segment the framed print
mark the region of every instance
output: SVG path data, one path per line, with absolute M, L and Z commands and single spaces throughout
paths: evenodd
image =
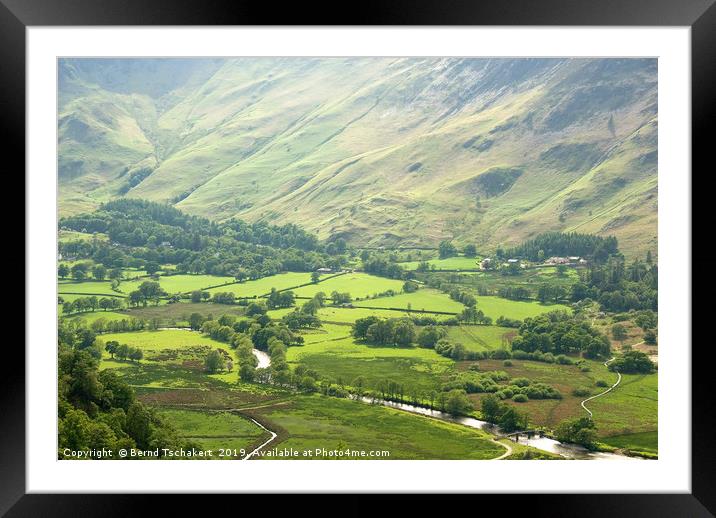
M 709 407 L 709 348 L 692 347 L 691 241 L 692 169 L 706 158 L 705 127 L 712 118 L 714 8 L 709 1 L 643 6 L 629 2 L 609 10 L 586 3 L 522 5 L 506 13 L 495 6 L 446 6 L 427 1 L 399 11 L 380 4 L 358 26 L 309 18 L 308 10 L 284 26 L 293 9 L 275 14 L 243 4 L 205 10 L 191 2 L 105 5 L 3 1 L 3 91 L 8 152 L 26 172 L 26 329 L 25 376 L 7 380 L 4 508 L 11 516 L 73 509 L 69 493 L 529 493 L 531 510 L 561 507 L 566 514 L 614 513 L 612 495 L 619 492 L 624 514 L 710 516 L 714 458 Z

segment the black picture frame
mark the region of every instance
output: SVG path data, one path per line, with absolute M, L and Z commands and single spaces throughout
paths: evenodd
M 12 157 L 13 171 L 25 171 L 25 31 L 28 26 L 183 25 L 390 25 L 617 26 L 690 26 L 692 39 L 692 171 L 713 169 L 709 127 L 716 118 L 716 0 L 513 0 L 509 1 L 392 0 L 366 0 L 352 6 L 295 3 L 274 4 L 237 0 L 0 0 L 0 129 L 6 165 Z M 14 346 L 15 358 L 5 357 L 5 364 L 18 366 L 3 372 L 0 411 L 3 439 L 0 443 L 0 513 L 9 516 L 61 516 L 128 515 L 131 509 L 147 497 L 132 495 L 25 495 L 25 376 L 23 351 Z M 714 425 L 711 411 L 692 412 L 692 492 L 688 494 L 613 495 L 512 495 L 510 509 L 515 511 L 522 506 L 530 515 L 569 516 L 711 516 L 716 513 Z M 713 409 L 709 379 L 712 354 L 708 341 L 692 349 L 692 409 Z M 353 514 L 364 514 L 372 510 L 370 505 L 352 496 L 341 504 Z M 406 502 L 405 514 L 413 506 L 424 508 L 426 499 L 420 498 Z M 484 498 L 491 498 L 496 506 L 504 496 L 482 495 L 480 506 L 487 511 Z M 162 505 L 185 505 L 183 498 L 175 497 Z

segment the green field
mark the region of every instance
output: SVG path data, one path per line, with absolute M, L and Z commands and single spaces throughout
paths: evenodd
M 389 290 L 401 292 L 404 282 L 398 280 L 381 277 L 359 272 L 353 272 L 329 278 L 324 281 L 294 290 L 294 292 L 297 296 L 310 297 L 321 291 L 328 296 L 334 291 L 342 293 L 349 292 L 354 299 L 364 299 Z
M 102 233 L 93 233 L 95 234 L 74 231 L 68 230 L 60 230 L 58 233 L 58 242 L 63 243 L 77 241 L 91 241 L 95 240 L 102 241 L 107 241 L 108 239 L 107 235 Z
M 626 449 L 637 452 L 644 452 L 654 454 L 658 454 L 658 432 L 656 431 L 644 432 L 621 435 L 617 435 L 603 438 L 602 440 L 605 444 L 622 449 Z
M 62 280 L 58 282 L 58 292 L 60 295 L 65 294 L 79 294 L 88 296 L 95 295 L 99 296 L 104 295 L 122 296 L 124 295 L 111 289 L 111 283 L 108 281 L 85 281 L 81 282 L 65 281 Z
M 536 301 L 516 301 L 494 296 L 477 296 L 477 309 L 482 310 L 486 316 L 490 316 L 494 320 L 501 316 L 514 319 L 523 320 L 529 317 L 534 317 L 547 312 L 558 310 L 562 310 L 571 311 L 569 307 L 561 304 L 543 304 Z
M 510 328 L 496 326 L 470 325 L 462 325 L 460 326 L 447 326 L 447 339 L 452 343 L 459 343 L 465 346 L 468 350 L 477 351 L 487 351 L 497 349 L 510 349 L 508 340 L 517 335 L 517 330 Z
M 372 405 L 355 401 L 315 395 L 311 396 L 298 396 L 288 405 L 278 405 L 254 410 L 249 413 L 255 415 L 271 429 L 279 429 L 281 441 L 275 445 L 279 448 L 292 448 L 301 452 L 308 450 L 314 451 L 314 456 L 309 458 L 337 458 L 315 453 L 316 448 L 330 450 L 341 449 L 373 451 L 382 449 L 390 453 L 381 459 L 492 459 L 505 453 L 505 448 L 491 441 L 489 435 L 481 431 L 454 424 L 446 423 L 377 405 Z M 360 457 L 351 457 L 354 461 Z
M 480 257 L 471 257 L 457 256 L 441 259 L 431 259 L 426 261 L 429 265 L 437 271 L 444 270 L 476 270 L 480 268 Z M 416 270 L 420 263 L 420 261 L 413 261 L 409 262 L 399 263 L 405 270 Z
M 96 320 L 105 319 L 108 321 L 115 321 L 133 318 L 133 316 L 126 312 L 102 311 L 97 311 L 85 313 L 75 314 L 65 317 L 71 320 L 83 320 L 90 324 Z M 61 314 L 61 306 L 59 310 Z
M 167 409 L 161 409 L 159 412 L 160 416 L 171 422 L 178 432 L 180 436 L 190 440 L 204 450 L 214 450 L 212 459 L 218 459 L 219 449 L 239 450 L 235 458 L 241 458 L 251 451 L 268 438 L 269 434 L 248 419 L 235 413 L 227 412 L 209 412 L 193 410 Z M 231 460 L 232 451 L 224 460 Z
M 405 311 L 362 308 L 356 308 L 336 307 L 326 306 L 318 310 L 318 315 L 322 322 L 327 323 L 335 323 L 352 324 L 355 320 L 371 316 L 375 316 L 383 318 L 402 318 L 409 317 L 411 314 Z M 273 319 L 278 319 L 291 312 L 296 308 L 284 308 L 267 312 Z M 436 319 L 437 321 L 444 320 L 451 317 L 451 315 L 432 314 L 426 315 Z M 413 312 L 412 315 L 417 315 Z
M 365 377 L 367 387 L 375 387 L 380 382 L 392 380 L 402 384 L 407 388 L 425 391 L 436 389 L 452 370 L 455 362 L 439 355 L 433 350 L 414 347 L 381 347 L 357 343 L 350 335 L 350 327 L 329 324 L 319 330 L 304 334 L 305 346 L 288 348 L 287 359 L 293 365 L 302 364 L 335 381 L 349 385 L 359 376 Z
M 608 394 L 587 403 L 594 414 L 594 419 L 598 426 L 600 435 L 605 436 L 630 434 L 640 432 L 651 432 L 658 429 L 658 374 L 641 375 L 625 374 L 619 386 Z
M 273 287 L 279 290 L 290 288 L 311 282 L 311 277 L 310 273 L 288 272 L 258 279 L 207 290 L 211 293 L 218 292 L 229 292 L 233 293 L 238 297 L 258 297 L 266 294 L 270 292 Z
M 464 310 L 465 306 L 458 302 L 453 300 L 446 294 L 437 290 L 426 288 L 422 288 L 413 293 L 404 293 L 394 296 L 361 301 L 355 305 L 362 307 L 375 307 L 390 308 L 409 309 L 419 311 L 436 311 L 453 313 L 457 314 Z
M 180 293 L 185 293 L 235 281 L 234 277 L 224 276 L 201 275 L 177 274 L 177 275 L 160 276 L 157 281 L 164 290 L 169 294 Z M 119 287 L 124 293 L 128 293 L 137 289 L 141 283 L 152 279 L 146 278 L 121 283 Z

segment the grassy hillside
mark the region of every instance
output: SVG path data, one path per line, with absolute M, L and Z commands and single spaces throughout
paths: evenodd
M 547 229 L 617 235 L 626 254 L 656 253 L 657 160 L 656 59 L 596 59 L 285 58 L 243 59 L 215 60 L 60 60 L 59 162 L 61 215 L 88 210 L 104 200 L 127 196 L 169 201 L 187 212 L 217 219 L 239 216 L 250 221 L 296 222 L 326 238 L 342 236 L 357 246 L 432 246 L 446 237 L 487 248 L 513 244 Z

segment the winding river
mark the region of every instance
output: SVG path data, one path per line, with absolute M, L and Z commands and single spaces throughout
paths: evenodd
M 567 459 L 582 460 L 643 460 L 638 457 L 631 457 L 614 453 L 600 452 L 594 452 L 578 445 L 565 443 L 546 437 L 519 435 L 517 441 L 521 444 L 530 446 L 540 450 L 559 455 Z M 499 435 L 499 429 L 493 424 L 470 417 L 460 416 L 454 416 L 448 413 L 408 404 L 364 397 L 357 400 L 371 404 L 381 404 L 388 407 L 411 413 L 425 416 L 482 430 L 495 435 Z M 257 368 L 268 368 L 271 363 L 270 357 L 266 352 L 256 349 L 252 350 L 258 361 Z M 275 439 L 275 433 L 259 425 L 272 435 L 271 439 L 257 448 L 246 457 L 249 458 L 256 455 L 260 449 Z M 165 327 L 159 329 L 175 329 L 190 330 L 189 328 Z

